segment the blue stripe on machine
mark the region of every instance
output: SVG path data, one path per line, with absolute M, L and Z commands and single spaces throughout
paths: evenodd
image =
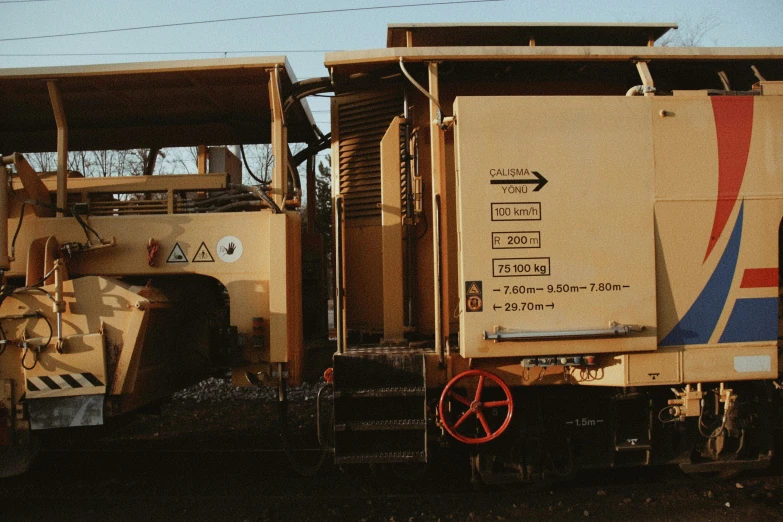
M 661 342 L 660 346 L 707 344 L 717 324 L 726 302 L 731 286 L 737 262 L 741 240 L 744 206 L 744 201 L 740 208 L 736 222 L 725 250 L 718 264 L 709 280 L 696 300 L 680 321 L 666 336 Z
M 749 298 L 737 299 L 725 328 L 720 339 L 719 343 L 766 341 L 778 340 L 778 298 L 771 297 L 769 298 Z

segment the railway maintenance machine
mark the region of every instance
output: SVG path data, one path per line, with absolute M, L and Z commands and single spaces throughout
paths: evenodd
M 389 464 L 404 472 L 429 461 L 440 443 L 469 447 L 474 480 L 489 483 L 549 480 L 586 468 L 676 463 L 689 473 L 719 473 L 768 466 L 781 413 L 779 341 L 781 241 L 783 210 L 783 48 L 685 48 L 654 45 L 674 24 L 410 24 L 389 26 L 385 49 L 327 53 L 325 78 L 296 82 L 283 58 L 0 71 L 0 155 L 0 265 L 4 277 L 0 307 L 0 461 L 5 475 L 24 469 L 38 431 L 97 424 L 197 380 L 211 362 L 233 367 L 236 384 L 266 382 L 298 382 L 306 356 L 301 332 L 313 282 L 303 283 L 315 251 L 300 225 L 297 165 L 302 158 L 331 145 L 336 349 L 319 398 L 319 439 L 338 464 Z M 151 152 L 174 146 L 196 146 L 197 175 L 149 175 L 89 178 L 67 171 L 67 150 L 141 149 Z M 243 184 L 237 158 L 223 146 L 269 143 L 275 159 L 271 183 Z M 331 137 L 317 132 L 302 96 L 333 90 Z M 35 172 L 23 155 L 47 151 L 59 154 L 58 173 Z M 305 143 L 305 153 L 289 154 L 288 141 Z
M 309 144 L 319 141 L 308 105 L 296 97 L 295 79 L 284 56 L 263 58 L 7 70 L 0 71 L 0 156 L 0 268 L 3 274 L 0 311 L 0 476 L 23 472 L 33 451 L 36 432 L 76 426 L 102 425 L 105 419 L 142 407 L 208 375 L 209 367 L 232 367 L 245 383 L 246 372 L 283 375 L 293 382 L 301 378 L 302 326 L 302 241 L 300 206 L 302 193 L 288 141 Z M 268 183 L 243 185 L 241 161 L 225 145 L 265 144 L 275 159 Z M 191 174 L 151 175 L 165 147 L 189 147 L 179 172 L 189 167 Z M 104 176 L 86 177 L 66 160 L 69 151 L 90 151 L 89 160 L 99 164 Z M 53 172 L 36 172 L 31 158 L 57 154 Z M 120 154 L 137 151 L 143 161 L 131 176 Z M 126 176 L 118 176 L 117 165 L 126 167 Z
M 679 48 L 654 45 L 674 24 L 611 25 L 515 24 L 433 25 L 410 24 L 389 26 L 386 49 L 328 53 L 325 60 L 337 95 L 332 101 L 332 167 L 337 225 L 338 351 L 334 358 L 334 450 L 336 462 L 412 462 L 429 460 L 427 440 L 457 440 L 472 446 L 474 477 L 485 482 L 524 481 L 552 478 L 589 467 L 677 463 L 689 473 L 713 473 L 767 465 L 779 406 L 780 228 L 783 215 L 783 48 Z

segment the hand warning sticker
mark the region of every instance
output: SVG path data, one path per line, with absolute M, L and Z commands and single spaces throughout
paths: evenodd
M 239 239 L 233 236 L 226 236 L 218 241 L 216 250 L 219 258 L 223 261 L 228 263 L 232 263 L 238 260 L 242 255 L 243 250 L 242 243 Z
M 214 262 L 214 259 L 208 248 L 204 242 L 202 242 L 191 262 Z
M 176 243 L 169 255 L 165 263 L 188 263 L 188 259 L 179 243 Z
M 483 311 L 482 285 L 482 281 L 465 281 L 466 295 L 466 312 L 479 312 Z

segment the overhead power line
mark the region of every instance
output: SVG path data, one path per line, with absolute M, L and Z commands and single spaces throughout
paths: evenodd
M 18 41 L 89 35 L 123 32 L 152 29 L 167 28 L 241 21 L 313 15 L 379 10 L 450 5 L 498 2 L 503 2 L 507 0 L 456 0 L 450 1 L 404 4 L 380 6 L 333 9 L 251 16 L 164 24 L 77 32 L 20 37 L 0 38 L 0 42 Z
M 88 56 L 126 56 L 149 55 L 206 55 L 204 54 L 219 55 L 250 54 L 269 54 L 276 53 L 283 54 L 306 53 L 322 53 L 331 52 L 334 50 L 325 49 L 321 50 L 242 50 L 220 51 L 181 51 L 159 52 L 107 52 L 101 53 L 97 52 L 81 53 L 0 53 L 0 57 L 65 57 Z

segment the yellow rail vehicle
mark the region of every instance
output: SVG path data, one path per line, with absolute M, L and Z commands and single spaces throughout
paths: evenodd
M 674 462 L 693 472 L 763 466 L 769 461 L 777 396 L 781 198 L 783 191 L 782 49 L 668 48 L 653 45 L 672 25 L 410 25 L 389 26 L 386 49 L 330 53 L 325 58 L 334 84 L 332 157 L 337 213 L 339 344 L 335 362 L 335 457 L 338 462 L 427 460 L 427 447 L 414 428 L 474 445 L 474 477 L 486 482 L 529 481 L 565 474 L 581 468 Z M 399 385 L 401 369 L 420 374 L 418 380 Z M 426 400 L 409 398 L 419 386 Z M 435 415 L 436 426 L 419 421 Z
M 307 179 L 314 180 L 314 153 L 331 145 L 336 349 L 328 376 L 334 414 L 319 425 L 320 438 L 337 463 L 427 463 L 435 441 L 473 445 L 474 478 L 486 482 L 535 481 L 590 467 L 674 463 L 693 473 L 767 466 L 779 413 L 780 245 L 783 210 L 783 48 L 683 48 L 654 46 L 672 24 L 520 24 L 390 25 L 385 49 L 327 53 L 325 78 L 296 82 L 283 57 L 0 72 L 3 162 L 0 261 L 4 274 L 0 320 L 2 327 L 0 453 L 6 475 L 23 469 L 35 430 L 103 423 L 103 417 L 125 413 L 200 377 L 211 363 L 232 365 L 238 386 L 268 375 L 280 385 L 301 379 L 305 355 L 301 329 L 315 285 L 302 284 L 302 268 L 312 269 L 314 198 L 308 189 L 308 227 L 301 231 L 298 163 L 309 155 Z M 64 158 L 72 150 L 158 149 L 176 146 L 197 146 L 195 175 L 88 178 L 69 173 Z M 240 162 L 224 146 L 267 143 L 275 159 L 270 183 L 243 185 Z M 333 90 L 331 137 L 315 129 L 304 96 Z M 37 173 L 22 154 L 57 150 L 57 173 Z M 305 143 L 305 153 L 289 154 L 288 143 Z
M 301 245 L 299 178 L 289 172 L 288 138 L 309 144 L 317 140 L 307 103 L 281 98 L 295 80 L 284 57 L 2 71 L 3 148 L 2 243 L 4 283 L 0 313 L 3 337 L 0 376 L 3 391 L 0 453 L 6 474 L 17 472 L 28 461 L 29 436 L 38 430 L 103 424 L 104 418 L 134 410 L 204 377 L 210 367 L 233 365 L 237 374 L 286 371 L 295 382 L 299 378 L 302 332 Z M 67 168 L 68 151 L 143 150 L 149 155 L 137 176 L 86 177 Z M 262 187 L 242 185 L 240 160 L 221 144 L 267 144 L 276 159 L 270 182 Z M 161 148 L 193 146 L 193 174 L 151 175 Z M 25 155 L 57 151 L 57 172 L 35 172 Z

